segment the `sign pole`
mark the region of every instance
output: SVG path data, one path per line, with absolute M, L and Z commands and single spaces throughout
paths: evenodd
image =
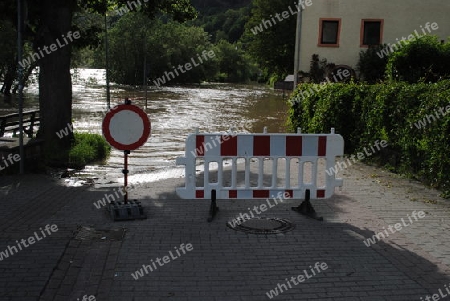
M 126 150 L 124 152 L 124 167 L 123 171 L 124 177 L 124 188 L 125 192 L 124 197 L 124 203 L 127 204 L 128 202 L 128 188 L 127 190 L 128 184 L 128 171 L 129 173 L 128 166 L 128 154 L 130 154 L 130 151 Z
M 124 167 L 122 171 L 124 175 L 124 185 L 123 190 L 124 202 L 116 202 L 112 201 L 109 205 L 109 211 L 111 216 L 115 221 L 122 220 L 141 219 L 146 218 L 142 205 L 136 200 L 129 200 L 128 193 L 128 157 L 131 152 L 145 144 L 151 133 L 151 123 L 145 111 L 133 104 L 127 97 L 124 103 L 113 108 L 106 114 L 102 124 L 103 134 L 106 140 L 114 147 L 124 153 Z

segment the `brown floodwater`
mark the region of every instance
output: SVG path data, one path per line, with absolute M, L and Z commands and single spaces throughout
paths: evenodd
M 129 157 L 130 183 L 151 181 L 165 177 L 177 177 L 183 175 L 183 169 L 175 166 L 175 158 L 184 155 L 184 143 L 187 135 L 199 129 L 200 132 L 224 132 L 233 127 L 239 132 L 262 132 L 264 127 L 268 126 L 268 132 L 286 132 L 285 124 L 287 119 L 287 106 L 282 93 L 276 92 L 264 85 L 207 84 L 189 86 L 149 87 L 147 94 L 142 87 L 111 85 L 111 107 L 123 103 L 125 98 L 130 98 L 133 103 L 146 111 L 151 121 L 151 136 L 144 146 L 132 152 Z M 103 119 L 107 111 L 105 81 L 105 71 L 100 69 L 77 69 L 73 75 L 73 122 L 75 131 L 82 132 L 102 133 L 101 127 Z M 83 178 L 95 178 L 97 183 L 121 182 L 123 165 L 123 152 L 113 149 L 110 156 L 106 162 L 86 166 L 84 170 L 78 172 L 74 175 Z M 38 88 L 35 82 L 25 92 L 25 109 L 38 109 Z M 17 104 L 14 99 L 9 103 L 1 102 L 0 107 L 0 114 L 17 112 Z M 84 182 L 68 180 L 69 184 L 77 185 Z

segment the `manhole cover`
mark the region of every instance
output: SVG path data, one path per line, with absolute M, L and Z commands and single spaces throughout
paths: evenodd
M 247 219 L 238 218 L 231 221 L 227 222 L 227 226 L 232 229 L 238 231 L 254 234 L 275 234 L 282 233 L 290 231 L 295 228 L 295 225 L 290 222 L 291 221 L 285 219 L 275 218 L 255 217 L 257 218 Z
M 75 235 L 74 239 L 81 240 L 110 240 L 121 241 L 123 238 L 125 234 L 126 229 L 122 228 L 123 229 L 118 229 L 104 230 L 96 229 L 89 227 L 79 227 L 76 234 Z

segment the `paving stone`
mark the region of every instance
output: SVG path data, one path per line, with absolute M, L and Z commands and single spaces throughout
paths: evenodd
M 150 300 L 204 300 L 269 300 L 266 293 L 307 270 L 317 262 L 327 262 L 328 269 L 280 294 L 275 300 L 346 300 L 418 300 L 450 284 L 450 221 L 450 202 L 439 198 L 439 192 L 429 189 L 418 183 L 370 166 L 358 164 L 344 171 L 344 188 L 329 200 L 313 201 L 316 211 L 325 218 L 324 222 L 319 222 L 297 214 L 289 208 L 298 205 L 299 201 L 289 200 L 265 212 L 264 216 L 290 219 L 296 226 L 295 230 L 279 235 L 255 235 L 236 232 L 225 226 L 226 222 L 262 202 L 253 200 L 218 200 L 221 209 L 212 224 L 205 222 L 210 205 L 207 201 L 175 199 L 174 188 L 183 184 L 181 178 L 146 184 L 132 191 L 140 199 L 149 217 L 146 221 L 112 222 L 104 210 L 96 209 L 93 203 L 104 195 L 105 190 L 90 187 L 68 188 L 58 181 L 41 175 L 11 176 L 0 177 L 0 204 L 9 211 L 0 212 L 0 252 L 17 240 L 27 238 L 47 224 L 58 224 L 58 232 L 11 256 L 0 261 L 0 286 L 3 300 L 80 300 L 85 294 L 97 296 L 97 300 Z M 128 229 L 122 241 L 103 240 L 80 241 L 74 235 L 81 225 L 98 229 Z M 362 241 L 411 215 L 414 210 L 427 212 L 427 216 L 369 247 Z M 130 274 L 179 248 L 181 243 L 191 243 L 194 249 L 136 280 Z

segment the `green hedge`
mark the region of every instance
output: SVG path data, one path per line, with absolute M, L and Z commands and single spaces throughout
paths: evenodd
M 292 130 L 298 127 L 302 128 L 303 132 L 314 133 L 328 133 L 331 127 L 336 128 L 336 132 L 344 137 L 346 145 L 345 152 L 352 155 L 364 147 L 373 145 L 376 140 L 386 140 L 390 145 L 378 153 L 375 159 L 397 172 L 412 175 L 434 187 L 441 188 L 448 195 L 450 189 L 450 81 L 446 80 L 432 84 L 419 83 L 413 85 L 401 82 L 370 85 L 353 83 L 347 84 L 302 84 L 293 94 L 290 100 L 291 106 L 289 114 L 289 123 Z M 445 114 L 448 106 L 449 114 L 444 115 L 438 110 L 442 107 Z M 417 125 L 419 120 L 426 123 L 426 127 Z M 436 109 L 439 115 L 436 119 Z M 309 91 L 309 97 L 305 92 Z

